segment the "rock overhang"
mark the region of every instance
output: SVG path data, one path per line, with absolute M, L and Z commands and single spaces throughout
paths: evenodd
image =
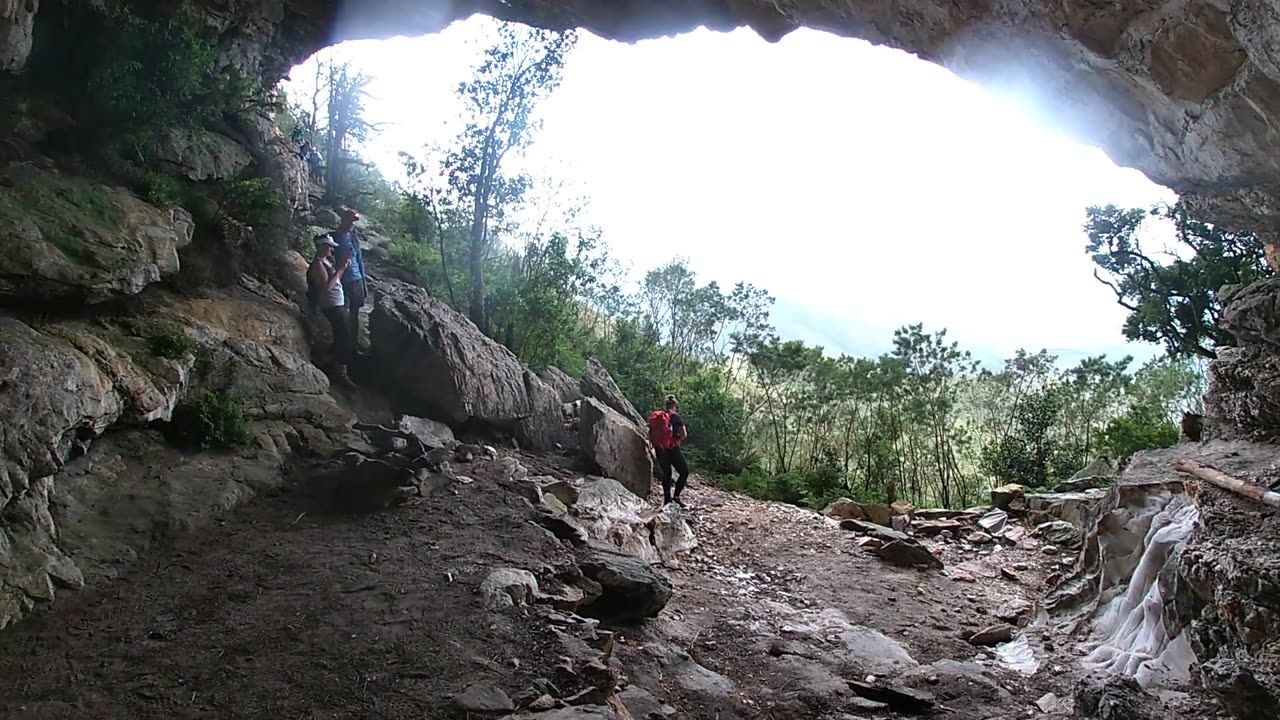
M 306 44 L 311 51 L 338 41 L 434 33 L 461 19 L 478 13 L 553 29 L 581 28 L 606 38 L 627 42 L 679 34 L 703 27 L 719 32 L 748 27 L 773 42 L 801 26 L 894 47 L 949 68 L 962 77 L 1021 96 L 1036 115 L 1084 143 L 1101 147 L 1116 163 L 1139 170 L 1215 220 L 1239 229 L 1267 234 L 1280 223 L 1280 9 L 1264 0 L 1125 0 L 1101 4 L 1083 0 L 1037 3 L 1014 0 L 721 0 L 621 2 L 610 0 L 374 0 L 337 2 L 286 0 L 285 5 L 305 6 L 322 34 Z M 839 72 L 831 68 L 815 68 L 815 72 Z

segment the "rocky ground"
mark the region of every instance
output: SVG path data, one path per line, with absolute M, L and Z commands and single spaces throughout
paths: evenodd
M 1032 539 L 1013 547 L 937 541 L 948 566 L 944 571 L 895 568 L 857 545 L 858 536 L 819 514 L 727 493 L 697 481 L 690 489 L 690 507 L 682 513 L 698 543 L 691 551 L 670 554 L 664 565 L 675 594 L 656 620 L 614 627 L 612 636 L 546 605 L 491 610 L 481 586 L 495 568 L 520 567 L 545 580 L 571 563 L 572 548 L 532 521 L 531 503 L 502 482 L 511 467 L 497 460 L 478 459 L 456 470 L 464 479 L 428 490 L 409 505 L 363 514 L 326 514 L 315 509 L 312 485 L 256 500 L 207 529 L 157 547 L 131 571 L 39 611 L 0 639 L 0 715 L 15 718 L 410 718 L 462 716 L 453 698 L 476 683 L 528 702 L 561 678 L 557 666 L 584 646 L 563 634 L 576 625 L 595 648 L 611 637 L 612 653 L 603 656 L 623 678 L 617 698 L 632 717 L 791 718 L 894 715 L 890 708 L 857 698 L 848 679 L 924 690 L 949 717 L 976 720 L 1042 712 L 1033 704 L 1048 692 L 1069 696 L 1072 676 L 1046 661 L 1035 676 L 1021 675 L 963 638 L 999 622 L 995 613 L 1020 599 L 1033 604 L 1042 593 L 1042 579 L 1060 564 Z M 529 471 L 550 479 L 582 477 L 571 457 L 521 457 Z M 626 717 L 601 705 L 542 717 Z

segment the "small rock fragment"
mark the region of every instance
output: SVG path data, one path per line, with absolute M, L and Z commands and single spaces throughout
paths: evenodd
M 487 683 L 480 682 L 469 686 L 465 691 L 454 698 L 454 703 L 457 707 L 465 712 L 492 714 L 509 713 L 515 710 L 514 704 L 508 695 L 499 688 Z
M 1016 632 L 1016 628 L 1007 624 L 1000 624 L 985 628 L 969 637 L 968 642 L 973 645 L 978 646 L 992 646 L 1011 641 Z
M 934 706 L 933 696 L 924 692 L 903 688 L 894 688 L 880 687 L 866 683 L 850 680 L 848 684 L 855 694 L 868 700 L 886 705 L 894 711 L 914 714 L 930 712 Z
M 1059 708 L 1059 698 L 1053 693 L 1047 693 L 1035 702 L 1040 711 L 1046 714 L 1056 712 Z

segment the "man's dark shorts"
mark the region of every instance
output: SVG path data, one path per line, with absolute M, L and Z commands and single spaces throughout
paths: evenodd
M 349 283 L 344 282 L 343 286 L 346 303 L 346 307 L 355 310 L 363 307 L 367 299 L 366 285 L 363 280 Z

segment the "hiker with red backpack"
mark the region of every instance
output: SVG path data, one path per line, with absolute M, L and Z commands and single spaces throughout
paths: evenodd
M 678 413 L 679 405 L 674 395 L 667 395 L 663 409 L 652 411 L 648 417 L 649 436 L 659 465 L 663 487 L 664 505 L 674 502 L 679 505 L 684 506 L 680 496 L 686 484 L 689 472 L 688 464 L 680 448 L 687 437 L 687 427 Z M 678 473 L 673 492 L 673 470 Z

